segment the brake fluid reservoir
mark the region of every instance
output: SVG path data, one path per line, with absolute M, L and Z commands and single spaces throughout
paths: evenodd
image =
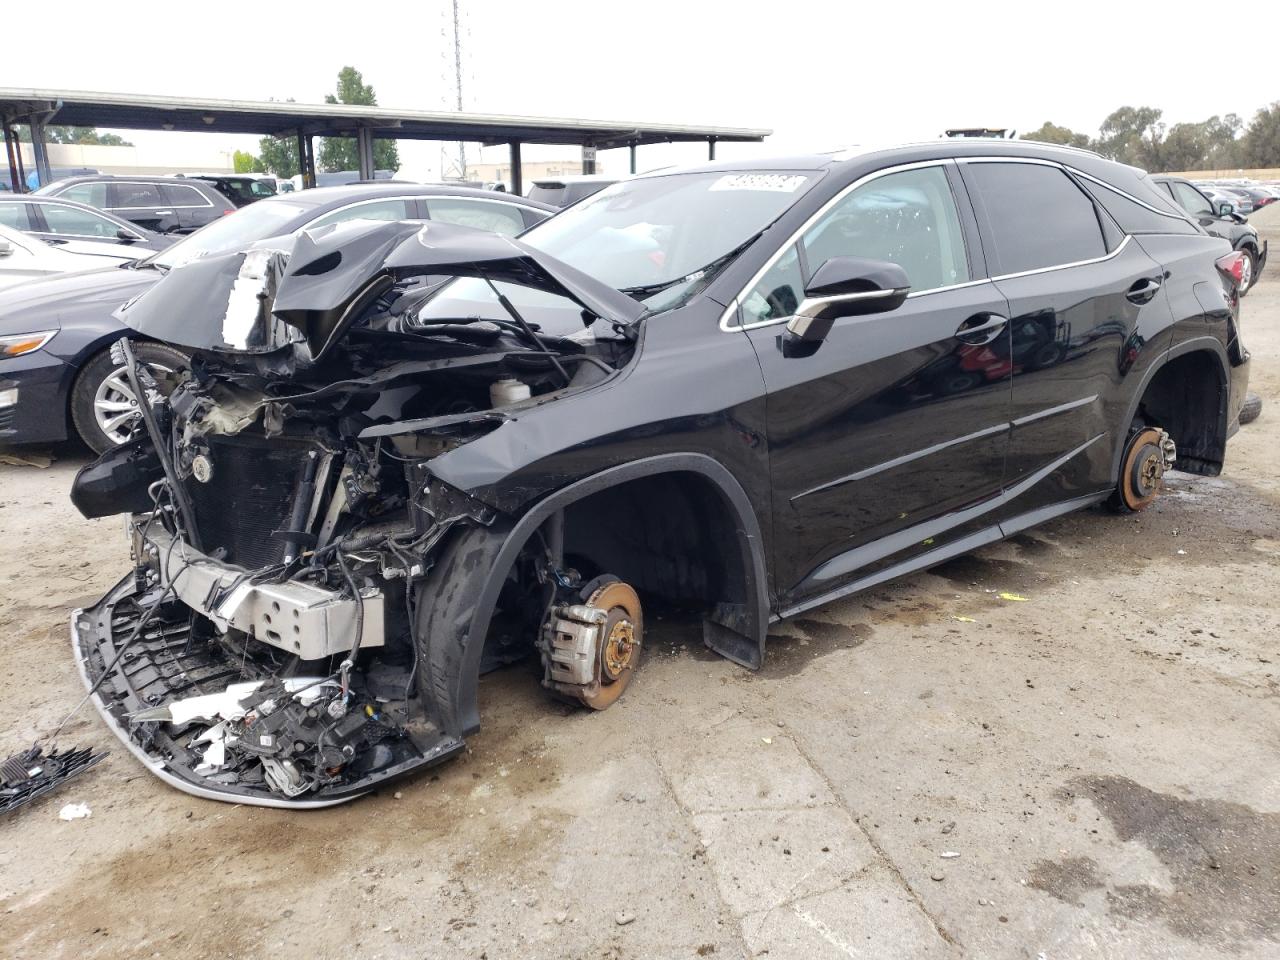
M 492 407 L 498 407 L 509 405 L 530 399 L 531 391 L 528 385 L 517 379 L 507 377 L 490 384 L 490 396 Z

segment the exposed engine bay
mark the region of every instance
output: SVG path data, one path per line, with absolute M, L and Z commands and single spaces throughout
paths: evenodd
M 445 224 L 354 222 L 180 267 L 118 314 L 138 333 L 189 349 L 190 369 L 164 378 L 136 362 L 127 339 L 116 345 L 139 397 L 146 397 L 135 437 L 80 471 L 72 500 L 90 518 L 125 512 L 135 568 L 102 602 L 72 618 L 76 656 L 98 709 L 139 759 L 167 782 L 197 795 L 264 805 L 321 806 L 342 801 L 460 751 L 464 736 L 438 663 L 452 655 L 435 610 L 423 609 L 423 590 L 444 549 L 462 534 L 503 522 L 500 510 L 434 476 L 431 462 L 535 408 L 618 376 L 637 348 L 639 304 L 517 241 Z M 644 626 L 636 591 L 612 576 L 572 569 L 552 521 L 517 558 L 502 590 L 500 615 L 512 626 L 485 646 L 482 669 L 538 653 L 550 691 L 598 710 L 617 700 L 638 663 Z M 455 276 L 492 295 L 476 312 L 427 317 L 421 312 Z M 507 293 L 518 286 L 555 301 L 578 328 L 554 330 L 526 316 Z

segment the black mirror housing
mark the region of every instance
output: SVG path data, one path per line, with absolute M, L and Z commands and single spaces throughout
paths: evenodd
M 835 257 L 827 260 L 815 271 L 805 289 L 805 298 L 787 325 L 787 333 L 779 340 L 784 357 L 800 357 L 812 355 L 830 332 L 835 320 L 844 317 L 874 314 L 895 310 L 905 301 L 910 289 L 909 281 L 904 270 L 895 263 L 856 257 Z

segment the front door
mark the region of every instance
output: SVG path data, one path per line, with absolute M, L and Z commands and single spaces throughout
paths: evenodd
M 824 593 L 875 566 L 947 543 L 970 524 L 1001 491 L 1010 406 L 1009 336 L 1006 301 L 984 276 L 979 252 L 967 248 L 966 234 L 945 163 L 887 172 L 864 182 L 838 199 L 773 263 L 741 301 L 738 316 L 754 346 L 765 378 L 774 514 L 775 565 L 778 586 L 791 600 Z M 779 345 L 785 322 L 802 300 L 805 281 L 827 258 L 852 256 L 892 261 L 905 269 L 913 294 L 894 312 L 840 319 L 812 357 L 784 357 Z

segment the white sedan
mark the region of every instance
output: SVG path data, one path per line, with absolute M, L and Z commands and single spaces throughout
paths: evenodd
M 154 251 L 143 248 L 134 249 L 122 246 L 106 248 L 107 252 L 77 252 L 53 246 L 42 240 L 0 225 L 0 288 L 8 287 L 31 279 L 116 265 L 151 255 Z

